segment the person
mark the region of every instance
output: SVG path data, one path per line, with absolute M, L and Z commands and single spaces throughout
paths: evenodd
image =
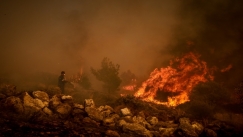
M 61 90 L 61 93 L 64 94 L 64 89 L 66 81 L 67 82 L 65 78 L 65 71 L 61 71 L 61 74 L 58 79 L 58 86 Z

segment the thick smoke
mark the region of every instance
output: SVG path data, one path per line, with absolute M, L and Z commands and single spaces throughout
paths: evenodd
M 102 58 L 107 57 L 121 66 L 121 72 L 129 69 L 138 76 L 148 76 L 151 71 L 156 67 L 161 67 L 165 61 L 174 56 L 193 50 L 202 54 L 202 58 L 206 60 L 210 66 L 216 66 L 220 69 L 226 67 L 232 62 L 233 67 L 231 71 L 227 72 L 238 80 L 242 77 L 242 31 L 242 3 L 235 0 L 214 0 L 210 1 L 198 0 L 175 1 L 165 0 L 154 0 L 150 1 L 144 0 L 127 0 L 117 1 L 111 0 L 101 1 L 78 1 L 53 0 L 51 1 L 0 1 L 0 49 L 1 75 L 7 77 L 16 79 L 28 75 L 29 73 L 42 72 L 58 74 L 63 70 L 67 71 L 67 75 L 76 73 L 81 70 L 87 73 L 90 73 L 90 67 L 99 68 Z
M 160 55 L 161 51 L 165 50 L 171 36 L 172 29 L 176 23 L 177 3 L 168 1 L 151 1 L 143 0 L 132 1 L 128 0 L 122 1 L 75 1 L 54 0 L 50 1 L 1 1 L 0 6 L 0 16 L 1 20 L 0 27 L 1 33 L 0 35 L 1 73 L 13 78 L 21 77 L 29 73 L 44 72 L 59 74 L 63 70 L 67 71 L 67 75 L 77 73 L 81 69 L 85 72 L 90 72 L 90 67 L 98 68 L 103 58 L 108 57 L 115 63 L 121 65 L 121 71 L 125 71 L 129 69 L 134 73 L 138 75 L 149 75 L 149 72 L 154 69 L 156 63 L 166 59 L 169 55 Z
M 180 22 L 173 32 L 174 32 L 174 43 L 170 43 L 175 46 L 171 50 L 171 54 L 178 55 L 190 51 L 195 51 L 202 55 L 202 59 L 206 61 L 210 67 L 215 67 L 217 71 L 215 74 L 216 75 L 215 80 L 229 86 L 234 86 L 238 84 L 243 78 L 242 66 L 243 62 L 242 58 L 243 46 L 243 40 L 242 42 L 243 34 L 243 17 L 243 2 L 239 0 L 214 0 L 210 1 L 198 0 L 196 1 L 192 0 L 182 1 L 178 15 Z M 226 68 L 231 64 L 233 68 L 224 73 L 220 72 L 221 69 Z

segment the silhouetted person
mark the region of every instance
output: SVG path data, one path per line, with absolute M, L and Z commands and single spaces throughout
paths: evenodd
M 61 74 L 58 79 L 58 85 L 61 90 L 62 94 L 64 94 L 64 89 L 66 81 L 67 82 L 65 78 L 65 71 L 62 71 Z

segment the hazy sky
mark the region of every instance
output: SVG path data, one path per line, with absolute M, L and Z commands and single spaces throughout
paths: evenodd
M 231 61 L 238 65 L 243 62 L 237 59 L 241 57 L 243 32 L 242 25 L 242 3 L 238 0 L 213 0 L 209 2 L 204 0 L 115 0 L 40 0 L 20 1 L 0 0 L 0 57 L 1 67 L 0 69 L 2 74 L 24 74 L 27 72 L 41 71 L 59 74 L 61 70 L 65 70 L 70 74 L 77 73 L 82 67 L 85 72 L 89 72 L 90 67 L 99 68 L 102 58 L 107 57 L 121 66 L 121 71 L 130 70 L 137 75 L 146 76 L 156 67 L 160 67 L 163 62 L 169 59 L 173 56 L 192 50 L 199 52 L 206 61 L 208 60 L 210 65 L 220 65 L 219 67 L 226 67 Z M 190 48 L 187 47 L 188 40 L 194 42 Z M 220 64 L 220 60 L 229 59 L 230 57 L 235 61 L 228 60 Z
M 43 1 L 6 1 L 2 0 L 0 3 L 0 17 L 1 21 L 0 25 L 1 65 L 1 70 L 9 72 L 14 71 L 22 72 L 23 71 L 43 71 L 58 72 L 62 70 L 72 73 L 78 72 L 81 67 L 88 70 L 92 67 L 100 67 L 101 60 L 105 57 L 109 58 L 115 63 L 120 64 L 122 70 L 132 69 L 130 70 L 141 74 L 151 70 L 151 67 L 156 60 L 163 60 L 163 56 L 160 56 L 160 51 L 165 49 L 171 36 L 171 30 L 176 23 L 175 15 L 178 4 L 174 2 L 164 1 L 144 1 L 140 0 L 136 1 L 125 0 L 86 1 L 82 0 L 72 1 L 61 0 Z

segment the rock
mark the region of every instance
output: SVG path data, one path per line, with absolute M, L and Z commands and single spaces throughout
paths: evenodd
M 1 84 L 0 89 L 0 93 L 5 94 L 7 96 L 14 96 L 20 94 L 20 92 L 16 90 L 16 86 L 9 84 Z
M 87 107 L 93 107 L 94 108 L 95 107 L 95 103 L 94 103 L 93 99 L 85 99 L 84 101 L 84 105 L 85 109 Z
M 198 135 L 199 135 L 203 132 L 204 128 L 200 123 L 196 122 L 192 122 L 192 126 L 197 134 Z
M 120 137 L 120 136 L 116 131 L 110 130 L 108 130 L 105 132 L 106 136 L 111 137 Z
M 125 120 L 121 119 L 120 121 L 119 119 L 118 126 L 120 126 L 121 127 L 127 123 Z
M 89 117 L 94 120 L 98 121 L 102 121 L 103 120 L 103 116 L 101 115 L 99 110 L 93 107 L 85 107 L 85 110 Z
M 151 126 L 143 117 L 139 116 L 134 116 L 133 118 L 132 116 L 132 121 L 135 123 L 137 123 L 141 125 L 147 127 L 145 128 L 151 129 L 152 127 Z
M 183 134 L 187 136 L 193 137 L 197 137 L 198 136 L 195 131 L 191 124 L 190 125 L 190 121 L 189 118 L 180 118 L 179 120 L 180 124 L 178 128 L 178 129 L 182 130 Z
M 176 129 L 174 128 L 159 128 L 160 133 L 161 131 L 161 136 L 166 137 L 173 137 L 174 135 L 174 133 Z
M 46 92 L 40 91 L 34 91 L 32 94 L 34 98 L 40 99 L 41 101 L 45 102 L 49 102 L 50 98 L 49 100 L 49 96 Z
M 164 121 L 166 122 L 162 121 L 157 121 L 159 122 L 155 125 L 157 126 L 167 128 L 177 128 L 178 126 L 178 124 L 176 124 L 170 121 Z
M 43 112 L 48 115 L 51 116 L 53 113 L 49 108 L 45 107 L 44 109 L 43 107 Z
M 59 115 L 61 119 L 62 117 L 63 119 L 68 117 L 71 112 L 71 106 L 67 104 L 63 103 L 64 104 L 59 104 L 61 105 L 57 106 L 56 111 Z
M 40 91 L 34 91 L 32 94 L 35 99 L 39 99 L 43 102 L 45 107 L 48 107 L 49 105 L 49 100 L 50 102 L 49 96 L 46 92 Z
M 6 98 L 6 95 L 5 95 L 1 93 L 0 94 L 0 100 Z
M 90 117 L 86 117 L 84 118 L 83 118 L 82 122 L 86 123 L 84 124 L 86 125 L 90 125 L 99 127 L 99 123 L 97 123 L 94 119 L 93 121 Z
M 143 126 L 137 123 L 127 123 L 123 124 L 122 128 L 124 132 L 126 132 L 136 135 L 141 136 L 152 137 L 153 135 L 152 133 Z
M 82 109 L 84 109 L 84 106 L 80 104 L 76 103 L 75 102 L 73 108 Z
M 50 99 L 49 106 L 50 104 L 50 108 L 54 109 L 55 111 L 55 109 L 58 105 L 62 104 L 61 99 L 56 95 L 55 95 Z
M 60 98 L 63 100 L 72 100 L 73 99 L 72 96 L 68 95 L 65 95 Z
M 73 105 L 73 100 L 72 96 L 68 95 L 63 95 L 61 98 L 61 99 L 63 103 L 67 103 L 71 105 Z
M 123 116 L 129 116 L 127 115 L 131 116 L 132 116 L 132 115 L 129 109 L 128 108 L 124 108 L 120 110 L 122 111 L 121 112 Z
M 14 111 L 15 112 L 20 114 L 24 112 L 24 108 L 22 102 L 20 98 L 13 96 L 9 96 L 11 97 L 8 97 L 4 103 L 4 107 L 9 108 L 9 109 Z
M 159 118 L 150 116 L 146 118 L 147 122 L 152 125 L 156 125 L 158 123 L 158 119 Z
M 32 109 L 34 110 L 32 111 L 38 111 L 46 106 L 44 104 L 40 99 L 33 99 L 26 91 L 23 96 L 23 105 L 24 107 L 28 107 Z
M 205 132 L 206 137 L 217 137 L 217 133 L 211 129 L 205 128 L 204 132 Z
M 115 120 L 119 119 L 119 115 L 117 114 L 113 114 L 112 116 L 104 118 L 103 120 L 103 124 L 107 126 L 108 126 L 115 123 Z
M 72 115 L 74 116 L 80 114 L 84 114 L 84 110 L 83 109 L 75 108 L 72 110 Z

